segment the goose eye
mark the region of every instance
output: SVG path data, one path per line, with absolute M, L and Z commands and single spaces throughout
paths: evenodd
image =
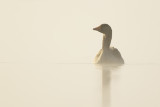
M 102 30 L 104 30 L 108 28 L 106 27 L 108 26 L 104 25 L 102 26 Z

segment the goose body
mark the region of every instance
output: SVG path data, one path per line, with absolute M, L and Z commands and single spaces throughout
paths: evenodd
M 107 24 L 103 24 L 93 29 L 94 30 L 98 31 L 104 34 L 103 36 L 102 47 L 98 53 L 95 58 L 95 63 L 102 64 L 124 64 L 124 61 L 118 49 L 113 47 L 110 47 L 110 45 L 112 38 L 112 31 L 111 27 Z

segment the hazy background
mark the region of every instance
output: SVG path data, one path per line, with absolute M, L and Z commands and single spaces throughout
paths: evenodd
M 92 30 L 92 28 L 98 26 L 99 24 L 106 23 L 110 24 L 113 30 L 113 37 L 111 45 L 119 49 L 122 55 L 127 63 L 156 63 L 160 61 L 160 25 L 160 13 L 159 0 L 1 0 L 0 3 L 0 62 L 89 62 L 93 62 L 94 57 L 97 53 L 101 47 L 102 36 L 103 35 L 99 33 Z
M 0 107 L 82 107 L 160 107 L 160 81 L 159 75 L 160 75 L 160 5 L 160 0 L 77 0 L 0 0 Z M 117 68 L 106 66 L 95 66 L 95 64 L 90 64 L 101 47 L 102 36 L 99 32 L 93 31 L 92 28 L 98 26 L 103 23 L 108 23 L 113 28 L 113 37 L 111 45 L 119 49 L 126 63 L 124 66 Z M 107 106 L 103 106 L 103 102 L 104 102 Z

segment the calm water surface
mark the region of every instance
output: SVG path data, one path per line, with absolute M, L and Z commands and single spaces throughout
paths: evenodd
M 45 64 L 33 63 L 32 64 L 26 63 L 21 64 L 19 63 L 0 63 L 0 107 L 160 107 L 160 64 L 126 64 L 120 67 L 110 66 L 98 66 L 94 64 L 55 64 L 49 63 Z

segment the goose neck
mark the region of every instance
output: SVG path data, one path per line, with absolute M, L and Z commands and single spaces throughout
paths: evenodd
M 109 34 L 104 34 L 103 36 L 102 49 L 104 50 L 108 50 L 110 46 L 112 38 L 112 34 L 111 33 Z

